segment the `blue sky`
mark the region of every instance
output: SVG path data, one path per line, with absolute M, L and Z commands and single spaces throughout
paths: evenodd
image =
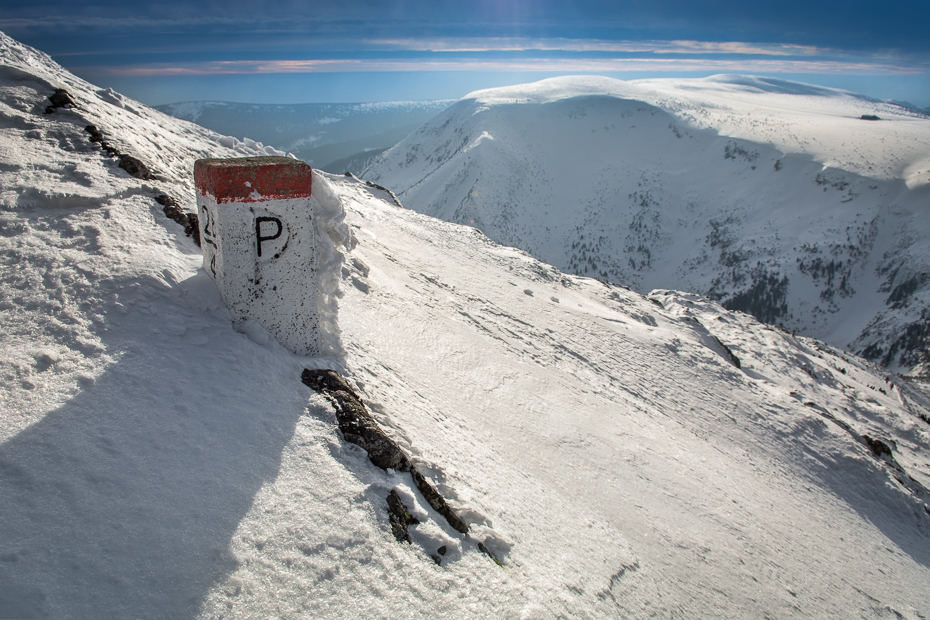
M 879 98 L 893 98 L 930 108 L 930 0 L 860 2 L 777 0 L 758 2 L 663 0 L 602 1 L 502 0 L 443 1 L 433 0 L 278 2 L 208 1 L 195 3 L 174 1 L 56 0 L 40 3 L 7 0 L 0 9 L 0 31 L 46 52 L 66 68 L 100 86 L 110 87 L 149 104 L 205 99 L 262 103 L 347 102 L 458 98 L 475 89 L 537 80 L 555 75 L 596 74 L 620 78 L 699 76 L 726 73 L 766 75 L 849 89 Z

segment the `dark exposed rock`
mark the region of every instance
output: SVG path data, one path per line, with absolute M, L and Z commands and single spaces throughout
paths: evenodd
M 94 125 L 89 125 L 84 128 L 91 136 L 89 140 L 92 142 L 100 144 L 101 148 L 111 157 L 119 157 L 122 153 L 110 144 L 105 138 L 100 130 Z
M 468 526 L 451 508 L 445 500 L 416 468 L 403 451 L 391 438 L 386 435 L 367 410 L 358 395 L 339 373 L 329 369 L 303 370 L 301 377 L 302 382 L 328 399 L 335 409 L 337 424 L 345 439 L 365 449 L 372 463 L 383 469 L 391 469 L 410 473 L 415 485 L 432 508 L 445 517 L 451 527 L 462 533 L 468 533 Z
M 879 439 L 874 439 L 868 435 L 863 434 L 862 438 L 868 447 L 877 458 L 892 457 L 892 451 L 890 445 Z
M 809 400 L 803 404 L 813 409 L 826 419 L 830 421 L 848 433 L 853 440 L 866 447 L 876 459 L 882 462 L 888 473 L 913 495 L 924 503 L 925 510 L 930 497 L 930 491 L 919 482 L 909 475 L 893 456 L 892 446 L 884 441 L 873 438 L 865 434 L 860 434 L 847 423 L 837 418 L 824 408 Z
M 478 549 L 492 559 L 498 566 L 503 567 L 503 565 L 491 552 L 481 541 L 477 545 Z
M 734 365 L 737 369 L 741 369 L 741 363 L 738 357 L 733 353 L 731 349 L 709 330 L 695 317 L 691 316 L 692 317 L 684 316 L 683 320 L 693 321 L 705 335 L 711 337 L 714 342 L 722 348 L 725 353 L 720 355 Z
M 442 556 L 443 556 L 447 553 L 447 549 L 446 545 L 442 545 L 437 549 L 437 553 Z
M 185 213 L 186 216 L 191 229 L 189 236 L 192 236 L 194 243 L 199 247 L 201 246 L 201 242 L 199 222 L 199 216 L 195 213 Z M 185 232 L 187 235 L 187 227 L 185 227 Z
M 110 144 L 105 138 L 100 130 L 94 125 L 87 125 L 84 130 L 90 134 L 90 141 L 96 143 L 100 144 L 101 148 L 112 157 L 119 157 L 122 153 Z
M 119 161 L 118 166 L 132 176 L 144 180 L 155 180 L 155 176 L 146 164 L 131 155 L 123 154 L 118 155 Z
M 186 236 L 193 238 L 198 247 L 201 245 L 199 225 L 199 220 L 197 214 L 193 213 L 185 213 L 181 208 L 179 203 L 173 198 L 167 195 L 163 194 L 155 198 L 156 202 L 162 205 L 164 213 L 166 216 L 184 227 Z
M 880 117 L 876 115 L 870 115 L 864 114 L 860 116 L 860 120 L 876 121 L 880 120 Z
M 403 208 L 398 198 L 394 192 L 390 190 L 383 186 L 374 183 L 370 181 L 365 181 L 366 186 L 370 188 L 377 189 L 387 193 L 392 199 L 396 206 Z
M 99 144 L 108 155 L 119 159 L 119 167 L 124 170 L 132 176 L 144 180 L 157 180 L 149 167 L 136 157 L 122 153 L 108 142 L 100 130 L 94 125 L 89 125 L 85 127 L 85 131 L 90 134 L 90 141 Z
M 396 490 L 391 490 L 387 498 L 388 515 L 392 530 L 392 533 L 397 541 L 411 543 L 408 526 L 420 522 L 410 514 L 408 509 L 401 499 Z
M 91 135 L 90 141 L 92 142 L 101 143 L 105 141 L 103 135 L 95 125 L 89 125 L 85 127 L 85 131 Z
M 468 526 L 451 508 L 444 499 L 416 468 L 411 466 L 410 472 L 415 484 L 430 506 L 444 517 L 450 525 L 456 530 L 462 533 L 468 532 Z
M 722 347 L 729 357 L 731 361 L 736 368 L 741 369 L 741 363 L 739 359 L 731 350 L 728 346 L 723 343 L 720 339 L 713 335 L 715 341 Z
M 58 108 L 71 109 L 77 107 L 77 104 L 67 91 L 61 88 L 57 88 L 53 94 L 47 97 L 52 104 L 46 107 L 45 112 L 47 114 L 53 113 Z
M 380 468 L 407 471 L 410 467 L 409 461 L 399 446 L 385 434 L 368 412 L 358 396 L 342 376 L 331 370 L 314 370 L 304 369 L 301 379 L 304 384 L 325 396 L 333 405 L 336 411 L 336 417 L 339 428 L 346 440 L 367 450 L 370 461 Z

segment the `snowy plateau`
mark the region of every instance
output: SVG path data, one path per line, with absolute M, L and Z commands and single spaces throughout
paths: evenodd
M 657 79 L 626 82 L 599 77 L 568 77 L 472 93 L 382 155 L 362 175 L 396 192 L 405 207 L 453 222 L 472 225 L 498 243 L 515 246 L 564 271 L 630 286 L 643 294 L 657 288 L 695 291 L 766 322 L 824 340 L 903 373 L 930 373 L 930 117 L 925 111 L 859 96 L 849 92 L 772 79 L 722 75 L 704 79 Z
M 819 340 L 782 330 L 696 294 L 657 289 L 648 296 L 589 277 L 566 274 L 518 249 L 497 244 L 477 230 L 401 208 L 389 193 L 353 177 L 314 172 L 314 196 L 346 214 L 332 243 L 342 256 L 333 272 L 339 279 L 330 356 L 309 358 L 289 354 L 257 324 L 233 325 L 181 216 L 196 210 L 192 173 L 194 159 L 280 153 L 259 143 L 229 139 L 77 79 L 40 52 L 0 36 L 0 618 L 930 618 L 930 404 L 920 385 Z M 465 534 L 451 527 L 419 493 L 409 472 L 379 469 L 339 431 L 332 403 L 301 383 L 303 369 L 333 369 L 345 377 L 379 424 L 468 526 Z M 841 190 L 837 166 L 817 192 L 859 199 L 868 237 L 876 195 L 896 191 L 902 205 L 882 216 L 906 226 L 911 192 L 926 186 L 921 167 L 902 180 L 844 170 Z M 740 184 L 740 180 L 810 167 L 816 144 L 796 133 L 809 158 L 760 150 L 753 171 L 745 138 L 720 138 L 738 192 L 774 186 Z M 387 498 L 400 498 L 412 518 L 409 543 L 394 539 Z M 490 126 L 464 140 L 463 155 L 504 142 L 502 130 Z M 722 233 L 735 252 L 750 215 L 743 209 Z M 675 144 L 709 139 L 702 129 L 675 122 Z M 890 235 L 880 218 L 871 254 L 891 252 Z M 638 126 L 664 117 L 620 100 Z M 640 195 L 658 202 L 667 198 L 647 177 Z M 579 170 L 564 169 L 565 188 L 592 190 L 572 180 Z M 464 102 L 445 117 L 450 125 L 472 102 Z M 923 247 L 915 224 L 909 253 Z M 809 191 L 789 184 L 781 193 Z

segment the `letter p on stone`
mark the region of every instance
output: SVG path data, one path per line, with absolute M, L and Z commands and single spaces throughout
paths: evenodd
M 195 161 L 194 172 L 205 271 L 213 278 L 221 296 L 236 323 L 253 318 L 266 329 L 286 348 L 296 354 L 315 355 L 320 353 L 318 262 L 311 200 L 312 170 L 307 163 L 284 157 L 250 157 L 229 159 L 203 159 Z

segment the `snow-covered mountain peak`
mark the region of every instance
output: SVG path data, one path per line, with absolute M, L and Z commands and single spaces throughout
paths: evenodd
M 579 76 L 474 92 L 387 152 L 367 170 L 366 176 L 396 192 L 405 206 L 447 220 L 475 226 L 496 241 L 518 247 L 563 270 L 631 286 L 642 293 L 659 287 L 700 291 L 733 308 L 865 354 L 899 371 L 921 370 L 930 358 L 930 335 L 925 326 L 930 307 L 930 225 L 925 208 L 930 191 L 930 118 L 906 108 L 838 90 L 757 77 L 723 76 L 690 80 L 664 79 L 631 81 Z
M 823 165 L 877 180 L 903 180 L 913 189 L 930 184 L 930 115 L 892 102 L 883 102 L 847 91 L 769 78 L 742 76 L 713 76 L 709 78 L 686 80 L 661 79 L 639 80 L 633 83 L 650 91 L 649 101 L 697 127 L 712 129 L 725 136 L 771 145 L 786 154 L 804 154 Z
M 484 104 L 534 103 L 539 104 L 552 102 L 575 97 L 592 96 L 607 96 L 621 98 L 633 97 L 640 92 L 633 83 L 607 77 L 582 75 L 584 76 L 565 76 L 545 79 L 537 82 L 504 87 L 498 87 L 474 91 L 464 96 L 463 100 L 476 100 Z
M 682 84 L 683 88 L 695 90 L 740 91 L 744 92 L 818 96 L 825 97 L 851 97 L 873 101 L 874 99 L 864 97 L 851 91 L 768 77 L 734 74 L 717 74 L 709 77 L 690 80 L 674 80 Z
M 649 87 L 658 85 L 673 86 L 684 91 L 728 93 L 758 94 L 762 93 L 858 99 L 872 103 L 879 103 L 874 99 L 862 96 L 850 91 L 766 77 L 732 74 L 717 74 L 706 78 L 684 79 L 679 78 L 661 79 L 647 79 L 627 81 L 601 76 L 589 75 L 561 76 L 530 83 L 476 90 L 466 95 L 461 99 L 474 99 L 487 103 L 505 103 L 510 102 L 545 103 L 573 97 L 592 96 L 609 96 L 621 98 L 640 98 L 645 97 Z
M 883 102 L 848 91 L 765 77 L 721 74 L 704 78 L 687 79 L 667 78 L 625 81 L 599 76 L 572 76 L 551 78 L 528 84 L 475 91 L 465 96 L 464 100 L 476 100 L 485 105 L 525 103 L 549 103 L 570 98 L 598 96 L 637 100 L 668 112 L 684 125 L 717 131 L 720 135 L 774 146 L 786 154 L 805 154 L 826 165 L 876 179 L 903 178 L 911 188 L 930 183 L 930 117 L 925 113 L 890 102 Z M 863 116 L 881 119 L 882 125 L 863 122 Z

